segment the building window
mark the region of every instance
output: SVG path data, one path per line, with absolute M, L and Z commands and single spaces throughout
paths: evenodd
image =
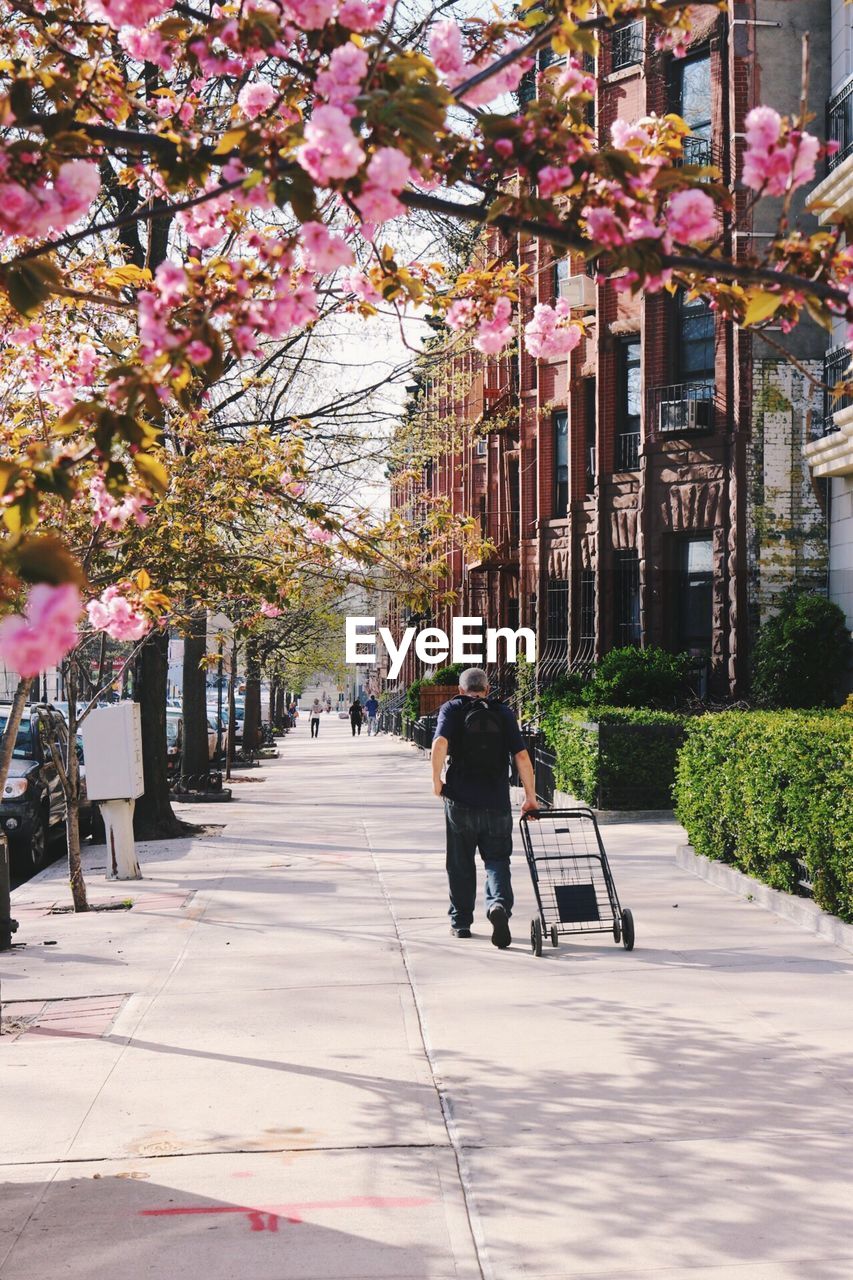
M 554 517 L 559 518 L 565 517 L 568 512 L 569 488 L 569 465 L 568 416 L 567 412 L 559 412 L 554 415 L 554 454 L 555 498 Z
M 570 262 L 568 258 L 563 258 L 555 261 L 553 265 L 553 287 L 555 299 L 560 299 L 565 295 L 570 277 Z
M 684 140 L 683 151 L 685 163 L 704 165 L 712 163 L 711 130 L 711 113 L 712 97 L 710 57 L 707 52 L 694 57 L 680 60 L 674 59 L 672 63 L 672 109 L 684 119 L 690 130 L 690 135 Z
M 564 640 L 568 638 L 569 584 L 567 580 L 559 579 L 551 579 L 547 585 L 547 631 L 546 640 Z
M 477 436 L 474 441 L 474 455 L 478 458 L 485 458 L 488 451 L 488 442 L 486 436 Z
M 615 71 L 634 64 L 642 63 L 644 54 L 644 37 L 642 21 L 635 21 L 617 28 L 612 35 L 612 48 L 611 69 Z
M 621 647 L 639 644 L 641 640 L 639 562 L 637 551 L 618 551 L 615 560 L 615 646 Z
M 711 535 L 678 539 L 678 558 L 677 632 L 676 641 L 679 650 L 695 654 L 709 654 L 711 647 L 713 616 L 713 551 Z
M 585 441 L 585 488 L 587 494 L 593 493 L 597 479 L 596 413 L 596 379 L 589 378 L 584 381 L 584 419 Z
M 641 421 L 641 346 L 639 338 L 633 337 L 622 342 L 619 347 L 618 378 L 617 424 L 615 470 L 620 471 L 638 470 L 639 456 Z
M 675 353 L 678 366 L 677 376 L 680 382 L 694 382 L 713 383 L 715 367 L 714 354 L 714 316 L 704 298 L 689 299 L 683 290 L 679 293 L 676 305 L 676 332 Z

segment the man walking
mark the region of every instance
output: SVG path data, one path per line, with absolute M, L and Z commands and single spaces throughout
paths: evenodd
M 351 724 L 353 737 L 360 736 L 361 732 L 363 717 L 363 710 L 360 700 L 355 698 L 349 709 L 349 716 Z
M 379 703 L 375 696 L 371 694 L 365 705 L 368 721 L 368 736 L 375 734 L 377 727 L 377 718 L 379 707 Z
M 512 818 L 509 787 L 509 757 L 513 756 L 525 794 L 521 813 L 537 810 L 534 770 L 512 710 L 500 702 L 489 700 L 489 682 L 485 670 L 470 667 L 460 675 L 459 694 L 441 706 L 432 747 L 433 792 L 445 800 L 447 865 L 452 935 L 459 938 L 470 938 L 476 898 L 476 853 L 478 849 L 485 865 L 485 911 L 492 927 L 492 943 L 503 950 L 512 942 L 509 923 L 513 902 L 510 867 L 512 844 Z M 450 760 L 444 782 L 441 775 L 449 753 Z
M 320 717 L 323 711 L 323 706 L 319 700 L 315 697 L 310 710 L 310 735 L 312 739 L 318 737 L 320 720 Z

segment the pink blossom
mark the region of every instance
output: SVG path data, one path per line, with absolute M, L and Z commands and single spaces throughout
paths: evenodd
M 0 184 L 0 225 L 7 234 L 20 235 L 31 233 L 33 223 L 38 216 L 39 208 L 37 200 L 18 182 Z
M 350 266 L 354 260 L 352 249 L 342 237 L 330 233 L 324 224 L 317 222 L 303 223 L 301 236 L 304 249 L 306 266 L 320 274 L 331 272 L 342 266 Z
M 473 341 L 473 346 L 484 354 L 498 354 L 513 340 L 514 332 L 510 322 L 512 314 L 512 304 L 509 298 L 502 296 L 496 300 L 490 318 L 481 318 L 478 325 L 477 333 Z
M 244 116 L 248 119 L 253 119 L 264 113 L 271 107 L 277 96 L 275 89 L 270 84 L 263 82 L 254 82 L 245 84 L 238 95 L 237 102 Z
M 460 28 L 456 22 L 451 20 L 444 20 L 433 25 L 429 38 L 429 53 L 437 69 L 445 76 L 454 77 L 461 76 L 466 67 L 465 56 Z
M 370 182 L 396 192 L 402 190 L 408 181 L 411 167 L 407 156 L 397 148 L 385 146 L 377 149 L 372 156 L 367 167 L 367 177 Z
M 333 17 L 335 5 L 335 0 L 287 0 L 283 7 L 286 14 L 300 27 L 305 30 L 312 30 L 321 28 Z
M 327 67 L 319 72 L 316 78 L 315 85 L 318 95 L 329 104 L 340 109 L 350 118 L 357 113 L 353 104 L 361 89 L 361 85 L 368 71 L 368 58 L 366 50 L 350 42 L 333 50 Z
M 549 358 L 566 356 L 578 345 L 584 333 L 579 325 L 565 322 L 570 314 L 570 309 L 564 299 L 560 300 L 555 307 L 539 303 L 534 309 L 534 316 L 524 329 L 525 346 L 530 354 L 538 358 Z
M 166 43 L 157 30 L 138 30 L 134 28 L 124 27 L 119 34 L 119 43 L 136 62 L 147 62 L 167 71 L 173 67 L 173 58 Z
M 305 493 L 306 486 L 303 482 L 295 480 L 290 471 L 284 471 L 279 478 L 281 484 L 288 495 L 295 498 L 301 497 Z
M 717 230 L 717 226 L 714 202 L 706 192 L 693 189 L 680 191 L 674 194 L 670 200 L 666 216 L 667 230 L 675 242 L 682 244 L 691 244 L 713 239 Z
M 77 587 L 68 583 L 57 586 L 39 584 L 31 588 L 23 614 L 12 614 L 0 621 L 0 659 L 23 678 L 33 677 L 46 668 L 56 665 L 75 644 L 77 637 L 77 625 L 82 609 L 82 602 Z
M 462 94 L 462 101 L 471 106 L 485 106 L 501 95 L 515 90 L 524 74 L 532 65 L 531 58 L 522 58 L 496 71 L 481 83 Z M 467 68 L 462 81 L 491 65 L 485 57 L 480 57 Z M 518 47 L 519 41 L 513 38 L 506 42 L 503 53 L 507 53 Z
M 476 315 L 476 304 L 472 298 L 460 298 L 451 303 L 446 314 L 446 322 L 452 330 L 457 331 L 468 327 L 473 321 Z
M 328 105 L 320 105 L 315 108 L 311 118 L 305 127 L 305 142 L 296 152 L 298 162 L 316 182 L 326 185 L 336 180 L 352 177 L 357 172 L 364 160 L 364 153 L 350 126 L 348 116 L 338 108 Z
M 331 542 L 333 536 L 330 530 L 317 525 L 309 525 L 307 531 L 308 535 L 311 541 L 320 544 L 327 544 Z
M 212 348 L 206 343 L 198 338 L 188 343 L 186 350 L 187 356 L 192 363 L 197 366 L 207 363 L 212 358 L 213 352 Z
M 590 240 L 605 248 L 613 248 L 621 246 L 625 240 L 625 227 L 612 210 L 606 207 L 595 207 L 587 206 L 582 211 L 587 227 L 587 232 Z
M 179 305 L 187 292 L 188 285 L 186 273 L 183 267 L 169 260 L 165 260 L 155 270 L 155 280 L 159 297 L 165 306 L 172 307 Z
M 120 503 L 108 492 L 103 476 L 98 472 L 90 483 L 89 492 L 93 510 L 92 523 L 95 528 L 105 525 L 115 532 L 122 530 L 131 518 L 142 528 L 150 521 L 146 505 L 151 501 L 147 496 L 139 493 L 128 493 Z
M 173 5 L 173 0 L 86 0 L 86 8 L 91 19 L 96 22 L 105 22 L 117 30 L 124 25 L 136 28 L 145 27 L 149 21 L 160 16 Z
M 347 274 L 342 283 L 345 289 L 355 295 L 359 300 L 373 304 L 380 303 L 382 299 L 381 294 L 376 290 L 368 276 L 361 271 L 355 270 Z
M 539 170 L 537 177 L 537 182 L 540 196 L 545 199 L 570 186 L 574 179 L 573 170 L 567 166 L 556 167 L 548 165 Z
M 81 160 L 66 161 L 61 165 L 56 176 L 54 187 L 59 196 L 65 226 L 72 224 L 85 214 L 100 191 L 100 178 L 97 164 Z
M 11 342 L 20 345 L 29 345 L 37 341 L 42 335 L 44 330 L 42 324 L 35 322 L 25 327 L 13 329 L 9 336 Z
M 745 121 L 745 135 L 748 148 L 765 152 L 778 143 L 780 139 L 782 127 L 782 119 L 778 112 L 767 106 L 758 106 L 749 112 Z
M 372 29 L 378 25 L 384 18 L 387 6 L 385 0 L 372 0 L 368 3 L 363 0 L 345 0 L 338 12 L 338 22 L 349 30 L 357 32 L 364 32 Z
M 595 78 L 584 71 L 582 64 L 573 56 L 568 59 L 566 68 L 556 81 L 556 87 L 559 93 L 570 97 L 581 93 L 594 94 L 596 87 Z
M 151 619 L 140 609 L 132 604 L 120 591 L 118 587 L 112 586 L 106 589 L 99 598 L 90 602 L 87 606 L 87 612 L 90 623 L 95 630 L 103 631 L 113 639 L 120 641 L 135 641 L 141 639 L 150 629 Z
M 272 619 L 279 617 L 282 613 L 282 609 L 274 604 L 265 600 L 261 603 L 260 612 L 264 617 Z
M 618 118 L 611 123 L 611 140 L 614 147 L 621 150 L 626 150 L 637 153 L 642 153 L 652 145 L 652 138 L 646 128 L 636 122 L 631 122 Z

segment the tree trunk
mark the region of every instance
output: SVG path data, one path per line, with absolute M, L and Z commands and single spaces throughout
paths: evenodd
M 155 628 L 137 657 L 136 698 L 140 704 L 145 792 L 136 802 L 134 818 L 134 832 L 137 839 L 161 839 L 186 834 L 194 829 L 177 819 L 171 807 L 167 769 L 166 730 L 166 709 L 168 658 L 168 631 L 164 628 Z
M 209 753 L 206 696 L 206 673 L 201 664 L 206 652 L 206 610 L 197 610 L 191 617 L 188 632 L 184 640 L 182 713 L 183 717 L 183 745 L 181 763 L 181 780 L 192 779 L 196 786 L 201 779 L 206 779 L 209 771 Z
M 275 678 L 271 678 L 269 689 L 269 708 L 268 719 L 270 724 L 275 728 L 276 720 L 276 712 L 277 698 L 279 686 Z
M 79 761 L 77 753 L 77 676 L 73 659 L 69 662 L 66 684 L 68 707 L 68 755 L 66 765 L 66 834 L 70 888 L 75 912 L 87 912 L 89 908 L 85 881 L 82 869 L 79 821 L 80 787 Z
M 258 654 L 257 641 L 249 639 L 246 648 L 246 677 L 245 710 L 243 730 L 243 742 L 244 752 L 254 751 L 259 747 L 261 737 L 260 663 Z
M 286 711 L 285 689 L 279 685 L 276 692 L 276 701 L 274 721 L 277 728 L 281 728 L 284 723 L 284 719 Z

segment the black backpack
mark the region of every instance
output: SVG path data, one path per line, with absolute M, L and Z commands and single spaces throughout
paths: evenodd
M 482 780 L 496 781 L 506 777 L 508 770 L 508 747 L 504 721 L 494 705 L 485 699 L 472 699 L 465 710 L 461 725 L 452 747 L 452 762 L 465 776 Z

